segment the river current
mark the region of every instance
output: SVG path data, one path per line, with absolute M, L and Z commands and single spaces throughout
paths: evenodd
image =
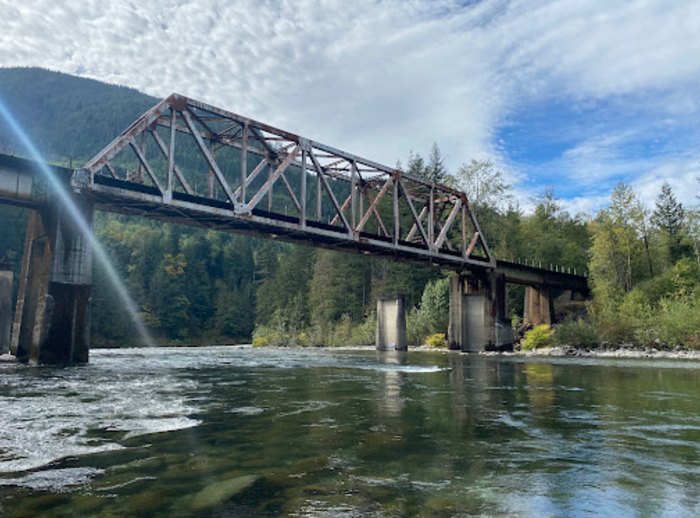
M 285 349 L 229 347 L 93 350 L 88 366 L 61 368 L 2 364 L 0 372 L 0 515 L 9 517 L 120 516 L 309 516 L 348 517 L 431 516 L 700 516 L 700 362 L 633 360 L 554 359 L 465 355 L 442 352 L 381 353 L 371 350 Z

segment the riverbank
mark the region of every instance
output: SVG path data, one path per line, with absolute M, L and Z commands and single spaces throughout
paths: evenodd
M 519 350 L 513 351 L 488 351 L 475 354 L 486 356 L 521 357 L 578 357 L 624 359 L 659 359 L 682 360 L 700 361 L 700 351 L 681 348 L 667 349 L 629 347 L 589 349 L 579 349 L 563 346 L 555 346 L 526 351 Z M 438 352 L 459 354 L 462 352 L 422 345 L 420 346 L 408 346 L 408 352 Z M 353 346 L 321 347 L 326 349 L 341 350 L 372 350 L 375 346 Z
M 627 359 L 666 359 L 700 361 L 700 351 L 680 348 L 668 349 L 628 347 L 589 349 L 579 349 L 571 347 L 561 346 L 554 346 L 526 351 L 498 352 L 486 352 L 481 354 L 487 355 L 506 356 L 539 357 L 577 357 Z

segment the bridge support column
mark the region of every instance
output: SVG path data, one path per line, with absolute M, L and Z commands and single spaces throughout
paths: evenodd
M 92 250 L 82 232 L 60 208 L 52 208 L 41 213 L 31 212 L 28 222 L 13 334 L 13 348 L 18 360 L 51 364 L 88 362 L 90 322 L 89 311 L 92 275 Z M 92 225 L 93 206 L 81 199 L 78 205 L 88 225 Z
M 450 298 L 448 340 L 450 349 L 474 352 L 498 349 L 513 344 L 513 334 L 510 324 L 506 319 L 506 289 L 505 276 L 491 273 L 480 276 L 451 276 L 450 281 Z
M 13 273 L 9 268 L 4 265 L 0 264 L 0 354 L 7 354 L 10 349 L 10 342 L 12 323 L 12 303 L 13 281 Z
M 396 295 L 377 298 L 377 320 L 376 349 L 381 351 L 392 350 L 398 350 L 403 351 L 407 350 L 407 341 L 404 297 L 401 295 Z
M 553 300 L 549 288 L 545 287 L 535 287 L 527 286 L 525 292 L 525 299 L 523 320 L 525 324 L 536 326 L 545 323 L 550 325 L 553 321 L 554 309 Z

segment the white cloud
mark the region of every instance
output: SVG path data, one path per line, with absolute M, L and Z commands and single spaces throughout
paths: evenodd
M 516 165 L 508 162 L 495 138 L 498 128 L 523 101 L 567 98 L 573 102 L 629 96 L 659 117 L 682 118 L 699 111 L 696 85 L 700 82 L 699 3 L 693 0 L 669 2 L 661 0 L 487 0 L 468 6 L 457 0 L 317 0 L 279 1 L 155 0 L 137 3 L 120 0 L 34 0 L 26 3 L 0 0 L 3 31 L 0 40 L 0 66 L 42 66 L 137 88 L 160 98 L 176 91 L 389 164 L 413 150 L 426 154 L 434 140 L 441 146 L 451 169 L 470 158 L 491 158 L 506 169 L 514 182 L 523 178 Z M 613 177 L 636 160 L 607 139 L 621 137 L 610 134 L 590 134 L 562 156 L 560 164 L 571 172 L 567 180 L 585 184 L 583 171 Z M 656 157 L 653 168 L 664 168 L 663 157 Z M 634 163 L 638 170 L 650 170 L 649 164 Z

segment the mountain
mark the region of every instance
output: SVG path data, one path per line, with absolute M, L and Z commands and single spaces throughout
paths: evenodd
M 29 134 L 40 151 L 50 155 L 55 155 L 80 162 L 91 158 L 145 111 L 160 100 L 132 89 L 38 68 L 0 68 L 0 100 L 14 115 L 20 124 Z M 0 125 L 0 148 L 12 149 L 19 148 L 16 138 L 5 125 Z

